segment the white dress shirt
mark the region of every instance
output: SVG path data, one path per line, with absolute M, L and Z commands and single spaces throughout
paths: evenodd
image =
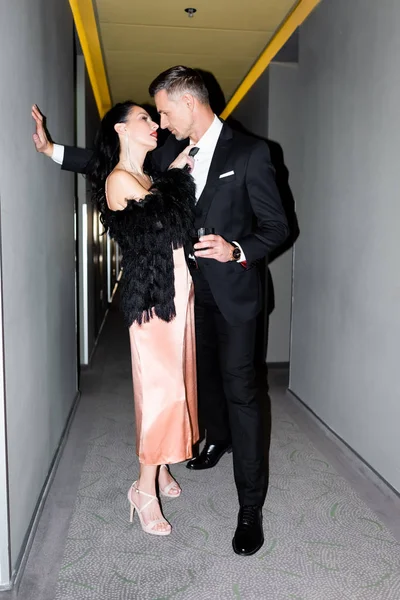
M 62 164 L 63 163 L 64 155 L 64 146 L 62 145 L 57 144 L 53 144 L 53 147 L 52 160 L 58 164 Z
M 209 171 L 216 146 L 222 130 L 223 124 L 215 114 L 214 119 L 210 126 L 197 143 L 195 143 L 190 139 L 190 143 L 195 145 L 199 149 L 194 158 L 194 167 L 191 173 L 194 179 L 196 186 L 196 200 L 198 201 L 203 191 L 207 181 Z M 240 245 L 236 242 L 234 242 L 239 248 L 241 252 L 241 255 L 238 262 L 245 262 L 246 258 Z
M 196 186 L 196 200 L 199 199 L 205 187 L 213 155 L 223 126 L 223 124 L 215 114 L 213 122 L 197 143 L 195 143 L 190 139 L 190 143 L 195 145 L 199 150 L 194 158 L 194 167 L 191 173 L 194 179 Z

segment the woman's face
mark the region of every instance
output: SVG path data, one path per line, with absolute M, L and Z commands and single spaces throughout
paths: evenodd
M 128 119 L 123 125 L 126 127 L 125 136 L 127 135 L 130 141 L 134 142 L 141 145 L 150 150 L 156 148 L 157 144 L 157 130 L 159 127 L 151 118 L 149 114 L 142 108 L 138 106 L 134 106 L 130 111 Z

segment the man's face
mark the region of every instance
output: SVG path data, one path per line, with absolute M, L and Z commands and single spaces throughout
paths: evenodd
M 160 128 L 167 129 L 175 136 L 177 140 L 183 140 L 191 136 L 193 125 L 193 115 L 186 93 L 180 97 L 169 97 L 165 89 L 156 93 L 154 99 L 156 104 L 157 110 L 160 115 Z

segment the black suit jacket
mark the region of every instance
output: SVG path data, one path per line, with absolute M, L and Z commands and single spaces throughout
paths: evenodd
M 222 263 L 212 259 L 198 259 L 199 268 L 208 282 L 216 303 L 226 320 L 234 325 L 245 322 L 255 317 L 261 310 L 263 298 L 258 270 L 255 264 L 284 242 L 289 232 L 287 222 L 275 181 L 275 175 L 270 159 L 269 149 L 265 142 L 233 130 L 228 125 L 224 124 L 214 153 L 205 187 L 196 206 L 195 227 L 213 227 L 217 233 L 229 241 L 238 241 L 246 256 L 247 268 L 235 262 Z M 164 145 L 153 152 L 153 166 L 163 172 L 188 144 L 188 140 L 178 141 L 170 135 Z M 91 155 L 90 151 L 65 147 L 63 169 L 83 172 Z M 231 171 L 231 175 L 221 178 L 220 175 Z

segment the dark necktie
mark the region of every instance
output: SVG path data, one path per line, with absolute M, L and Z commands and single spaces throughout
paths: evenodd
M 199 149 L 198 147 L 193 147 L 189 152 L 189 156 L 193 158 L 194 158 L 197 153 L 198 153 Z M 190 173 L 191 171 L 191 170 L 188 164 L 186 164 L 183 169 L 184 172 Z
M 189 152 L 189 156 L 194 158 L 198 152 L 199 151 L 199 147 L 193 147 Z

